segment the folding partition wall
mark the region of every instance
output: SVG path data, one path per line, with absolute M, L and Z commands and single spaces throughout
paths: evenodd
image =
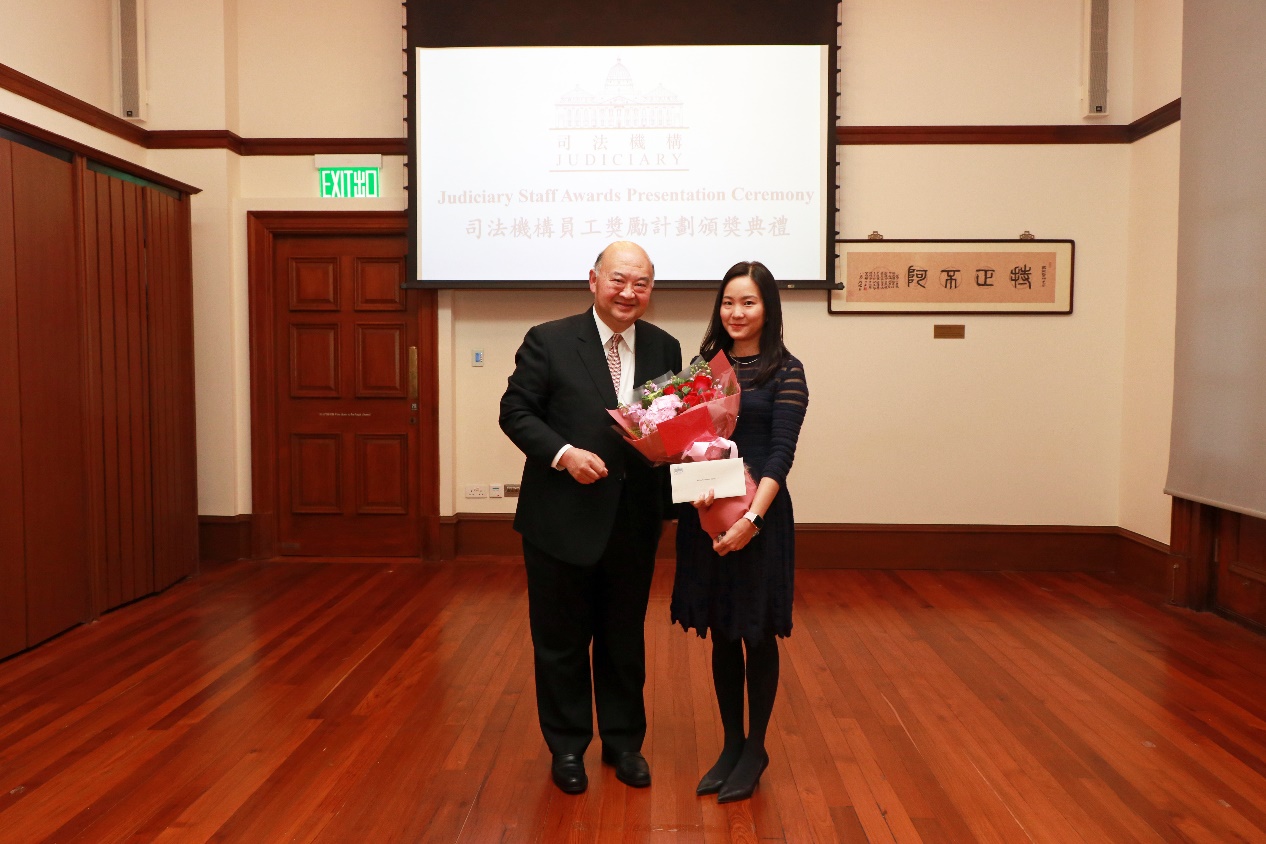
M 197 519 L 194 429 L 189 195 L 45 141 L 0 128 L 0 657 L 25 649 L 103 612 L 161 589 L 197 570 Z

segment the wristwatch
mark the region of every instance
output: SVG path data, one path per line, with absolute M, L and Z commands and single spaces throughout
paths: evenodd
M 762 516 L 750 511 L 744 514 L 743 518 L 749 521 L 754 527 L 757 533 L 760 533 L 764 525 L 764 520 Z

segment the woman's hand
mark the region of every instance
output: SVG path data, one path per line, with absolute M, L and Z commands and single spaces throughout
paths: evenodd
M 697 510 L 706 510 L 714 503 L 715 499 L 714 489 L 709 488 L 707 492 L 702 496 L 696 499 L 692 503 Z
M 721 556 L 740 550 L 746 546 L 758 532 L 755 526 L 747 518 L 740 518 L 737 522 L 724 532 L 713 539 L 713 548 L 716 553 Z

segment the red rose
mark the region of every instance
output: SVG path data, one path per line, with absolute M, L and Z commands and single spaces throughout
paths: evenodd
M 675 384 L 669 383 L 663 389 L 663 394 L 670 395 L 676 393 L 677 389 Z
M 692 392 L 684 396 L 683 403 L 688 407 L 693 407 L 701 403 L 702 400 L 700 394 Z
M 692 386 L 697 390 L 703 390 L 707 388 L 711 385 L 711 380 L 707 375 L 699 374 L 693 379 Z

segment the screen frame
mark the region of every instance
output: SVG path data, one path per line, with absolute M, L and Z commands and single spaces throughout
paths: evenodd
M 404 288 L 463 290 L 486 289 L 575 289 L 589 286 L 583 266 L 572 280 L 418 280 L 418 240 L 416 88 L 416 48 L 522 46 L 609 46 L 749 44 L 803 44 L 827 46 L 827 66 L 823 89 L 827 119 L 823 128 L 825 240 L 821 245 L 825 279 L 779 279 L 779 286 L 788 289 L 836 289 L 836 241 L 839 236 L 836 127 L 838 120 L 838 52 L 839 0 L 795 0 L 771 5 L 767 0 L 737 0 L 724 4 L 683 4 L 666 0 L 644 0 L 634 8 L 616 3 L 600 9 L 580 0 L 557 0 L 553 3 L 506 0 L 405 0 L 406 150 L 406 186 L 409 248 Z M 656 279 L 656 287 L 672 289 L 711 289 L 717 280 L 680 280 Z M 504 130 L 513 135 L 513 125 Z

